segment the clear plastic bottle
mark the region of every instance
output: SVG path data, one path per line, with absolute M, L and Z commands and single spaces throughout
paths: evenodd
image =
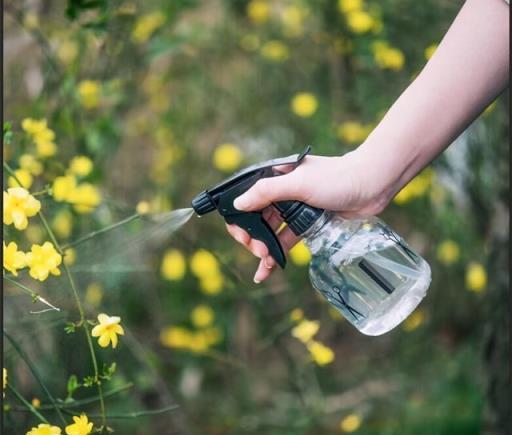
M 366 335 L 381 335 L 391 330 L 404 320 L 417 306 L 425 295 L 431 281 L 431 272 L 428 263 L 408 246 L 398 235 L 379 219 L 374 217 L 355 220 L 346 220 L 331 212 L 325 211 L 307 231 L 302 235 L 311 251 L 310 278 L 314 287 L 359 330 Z

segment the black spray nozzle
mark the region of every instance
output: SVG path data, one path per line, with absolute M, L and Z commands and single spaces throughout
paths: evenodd
M 276 235 L 262 215 L 262 211 L 245 212 L 235 208 L 233 202 L 236 198 L 252 187 L 259 179 L 282 175 L 282 173 L 275 171 L 274 167 L 285 165 L 293 165 L 294 168 L 299 165 L 307 154 L 312 150 L 309 145 L 302 153 L 258 163 L 241 170 L 215 186 L 200 193 L 192 201 L 192 206 L 195 212 L 201 216 L 216 209 L 224 218 L 227 223 L 237 225 L 247 231 L 253 239 L 262 241 L 269 248 L 269 253 L 281 267 L 285 267 L 286 259 L 282 248 Z M 312 207 L 299 201 L 281 201 L 273 205 L 279 210 L 284 220 L 296 235 L 302 235 L 322 214 L 323 210 Z
M 192 201 L 192 207 L 197 215 L 201 216 L 212 211 L 216 209 L 215 205 L 213 201 L 207 191 L 203 191 L 196 196 Z

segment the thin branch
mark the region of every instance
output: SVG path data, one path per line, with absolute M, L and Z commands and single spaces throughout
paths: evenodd
M 68 266 L 63 261 L 63 267 L 70 284 L 72 291 L 80 316 L 80 323 L 83 327 L 84 332 L 86 337 L 94 370 L 94 378 L 96 382 L 99 397 L 102 420 L 102 426 L 106 426 L 105 413 L 105 407 L 102 386 L 99 380 L 99 373 L 97 359 L 89 329 L 88 323 L 86 322 L 84 310 L 80 300 L 77 288 L 72 275 Z M 49 236 L 60 255 L 64 255 L 64 252 L 57 240 L 42 211 L 40 210 L 38 214 Z M 6 162 L 2 162 L 4 167 L 15 179 L 20 186 L 22 185 L 20 181 L 16 176 L 14 172 Z M 56 408 L 62 419 L 63 419 L 60 409 Z M 51 401 L 55 406 L 55 402 L 52 397 Z
M 51 308 L 35 312 L 31 311 L 32 314 L 40 313 L 53 310 L 58 312 L 62 311 L 61 310 L 42 297 L 36 292 L 32 290 L 28 287 L 16 281 L 8 276 L 4 276 L 5 280 L 10 282 L 14 285 L 28 293 L 29 293 L 34 301 L 39 301 Z
M 120 221 L 96 231 L 94 231 L 76 240 L 62 246 L 62 250 L 66 250 L 72 247 L 75 247 L 80 244 L 100 235 L 104 233 L 115 229 L 136 219 L 141 217 L 141 214 L 136 213 Z
M 24 398 L 9 382 L 7 386 L 9 389 L 17 398 L 27 409 L 27 410 L 35 415 L 38 419 L 44 423 L 49 423 L 47 419 L 35 409 L 35 407 Z
M 124 414 L 110 414 L 106 415 L 107 418 L 112 419 L 128 419 L 160 414 L 178 409 L 180 405 L 169 405 L 169 406 L 162 408 L 152 410 L 142 411 L 136 411 Z M 96 418 L 101 417 L 101 415 L 95 414 L 86 414 L 91 418 Z M 67 410 L 63 410 L 63 412 L 69 415 L 77 415 L 71 411 Z
M 60 418 L 63 424 L 67 424 L 66 423 L 60 409 L 57 405 L 56 400 L 46 386 L 34 365 L 28 356 L 21 348 L 15 340 L 4 330 L 3 333 L 17 352 L 27 365 L 32 373 L 34 377 L 40 385 L 49 399 Z
M 73 408 L 93 403 L 99 401 L 99 395 L 79 400 L 75 400 L 68 402 L 57 403 L 57 405 L 60 409 L 64 409 Z M 104 398 L 117 394 L 131 388 L 135 385 L 132 382 L 127 384 L 113 389 L 103 393 Z M 53 405 L 49 404 L 42 404 L 37 408 L 41 410 L 53 409 Z M 25 409 L 14 409 L 21 411 Z

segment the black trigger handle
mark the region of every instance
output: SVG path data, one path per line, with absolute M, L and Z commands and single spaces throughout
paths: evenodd
M 227 223 L 236 225 L 248 232 L 251 237 L 262 242 L 267 246 L 269 253 L 279 265 L 280 267 L 284 269 L 286 264 L 286 258 L 278 238 L 267 222 L 263 217 L 262 212 L 246 212 L 244 213 L 224 216 Z

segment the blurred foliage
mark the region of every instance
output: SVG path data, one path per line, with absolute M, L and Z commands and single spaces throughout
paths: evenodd
M 167 211 L 188 206 L 194 195 L 246 164 L 301 151 L 306 144 L 313 144 L 314 154 L 333 155 L 348 152 L 363 141 L 395 99 L 426 63 L 463 2 L 383 0 L 311 0 L 137 1 L 71 0 L 67 1 L 5 1 L 4 160 L 14 173 L 4 172 L 4 190 L 22 184 L 37 198 L 62 251 L 33 249 L 50 239 L 39 216 L 29 216 L 26 230 L 4 224 L 4 236 L 13 262 L 31 250 L 29 270 L 12 266 L 5 278 L 4 313 L 6 333 L 4 363 L 8 373 L 3 422 L 8 433 L 25 433 L 40 423 L 34 410 L 65 430 L 51 400 L 63 407 L 65 424 L 84 411 L 97 431 L 101 424 L 97 381 L 105 393 L 106 425 L 119 433 L 305 435 L 323 433 L 465 435 L 481 433 L 484 405 L 484 375 L 479 356 L 490 296 L 509 273 L 488 261 L 499 240 L 508 238 L 506 207 L 508 195 L 508 100 L 501 96 L 444 154 L 400 192 L 382 217 L 432 264 L 433 281 L 426 299 L 407 321 L 387 335 L 376 338 L 362 336 L 315 294 L 307 277 L 308 254 L 301 245 L 291 253 L 291 265 L 261 286 L 251 281 L 255 260 L 227 236 L 222 219 L 214 215 L 191 221 L 169 240 L 165 220 L 144 220 L 139 216 L 168 216 Z M 84 312 L 82 320 L 67 278 L 65 264 L 73 275 Z M 92 342 L 99 366 L 95 376 L 85 335 L 96 328 Z M 115 330 L 120 342 L 115 349 L 101 347 L 102 336 Z M 61 309 L 29 314 L 41 310 L 41 296 Z M 125 217 L 130 222 L 100 233 Z M 87 240 L 71 249 L 68 244 L 85 236 Z M 19 397 L 34 405 L 30 413 Z

